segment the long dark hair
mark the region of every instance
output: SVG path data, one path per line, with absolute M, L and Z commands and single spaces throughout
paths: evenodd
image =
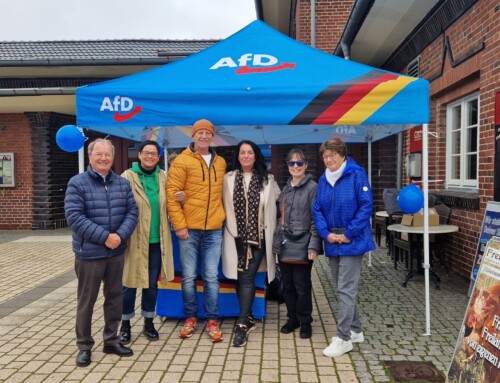
M 250 146 L 254 152 L 255 158 L 254 169 L 256 170 L 258 179 L 261 185 L 265 185 L 268 180 L 268 172 L 266 163 L 263 155 L 259 147 L 253 142 L 249 140 L 242 140 L 237 144 L 233 157 L 231 169 L 234 170 L 241 170 L 242 168 L 240 163 L 238 159 L 240 149 L 243 144 L 246 144 Z

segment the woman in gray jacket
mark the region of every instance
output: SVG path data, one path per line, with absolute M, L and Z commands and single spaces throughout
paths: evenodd
M 321 248 L 321 240 L 316 231 L 312 214 L 312 206 L 315 200 L 317 188 L 317 184 L 312 178 L 310 174 L 306 175 L 307 163 L 303 151 L 299 149 L 293 149 L 288 153 L 287 160 L 288 169 L 291 176 L 279 197 L 277 209 L 278 213 L 278 222 L 282 231 L 281 236 L 281 247 L 273 249 L 278 253 L 279 262 L 283 283 L 283 293 L 287 311 L 288 320 L 281 328 L 281 333 L 288 334 L 300 327 L 300 337 L 304 339 L 310 338 L 312 334 L 312 292 L 311 271 L 313 262 Z M 293 255 L 289 255 L 292 250 L 287 250 L 286 241 L 293 242 L 303 242 L 305 247 L 297 257 L 297 248 L 302 246 L 294 246 Z

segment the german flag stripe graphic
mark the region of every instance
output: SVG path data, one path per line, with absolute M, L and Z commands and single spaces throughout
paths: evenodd
M 182 289 L 182 277 L 180 272 L 175 271 L 175 276 L 173 280 L 165 283 L 158 281 L 158 288 L 163 289 L 167 289 L 181 291 Z M 227 293 L 234 294 L 236 293 L 236 289 L 235 280 L 221 279 L 219 281 L 219 293 L 223 294 Z M 195 283 L 197 292 L 204 292 L 204 285 L 201 276 L 197 276 L 196 282 Z M 265 297 L 265 289 L 262 287 L 256 286 L 256 297 Z
M 357 125 L 362 123 L 399 92 L 410 83 L 417 80 L 416 78 L 404 77 L 378 71 L 372 71 L 358 78 L 343 83 L 330 86 L 323 91 L 292 120 L 290 124 L 346 125 L 351 124 Z

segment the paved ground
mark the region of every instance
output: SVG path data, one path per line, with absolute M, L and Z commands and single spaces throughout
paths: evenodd
M 137 316 L 133 321 L 133 358 L 123 358 L 102 354 L 102 300 L 98 300 L 93 326 L 96 342 L 92 357 L 94 362 L 87 368 L 76 368 L 75 363 L 76 349 L 74 335 L 76 296 L 76 282 L 73 270 L 73 259 L 67 230 L 19 232 L 0 231 L 0 382 L 13 382 L 271 382 L 391 382 L 383 361 L 431 361 L 444 375 L 449 365 L 467 302 L 468 282 L 437 268 L 442 280 L 441 291 L 431 287 L 432 315 L 431 336 L 423 336 L 425 325 L 423 277 L 416 277 L 403 289 L 400 284 L 406 272 L 400 268 L 395 271 L 384 247 L 373 253 L 372 267 L 368 267 L 366 257 L 359 297 L 366 340 L 347 355 L 334 359 L 323 357 L 322 351 L 334 333 L 337 302 L 327 261 L 322 256 L 313 268 L 314 310 L 313 337 L 309 340 L 301 340 L 297 334 L 285 335 L 278 333 L 286 318 L 285 306 L 272 301 L 267 301 L 267 317 L 251 335 L 245 348 L 231 348 L 234 318 L 226 318 L 221 322 L 226 339 L 220 344 L 212 344 L 204 333 L 198 330 L 193 338 L 183 341 L 178 338 L 181 322 L 173 319 L 155 319 L 161 338 L 158 342 L 149 342 L 139 334 L 143 321 Z

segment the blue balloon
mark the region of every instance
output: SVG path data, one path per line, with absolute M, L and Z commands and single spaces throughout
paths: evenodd
M 56 134 L 56 141 L 59 147 L 63 150 L 69 152 L 73 152 L 77 151 L 82 148 L 85 142 L 86 137 L 84 135 L 82 130 L 76 126 L 72 125 L 65 125 L 58 130 Z
M 424 195 L 422 191 L 414 184 L 410 184 L 402 189 L 399 193 L 397 202 L 400 210 L 407 214 L 415 214 L 422 209 L 424 202 Z
M 159 157 L 162 157 L 164 154 L 164 147 L 160 147 Z

